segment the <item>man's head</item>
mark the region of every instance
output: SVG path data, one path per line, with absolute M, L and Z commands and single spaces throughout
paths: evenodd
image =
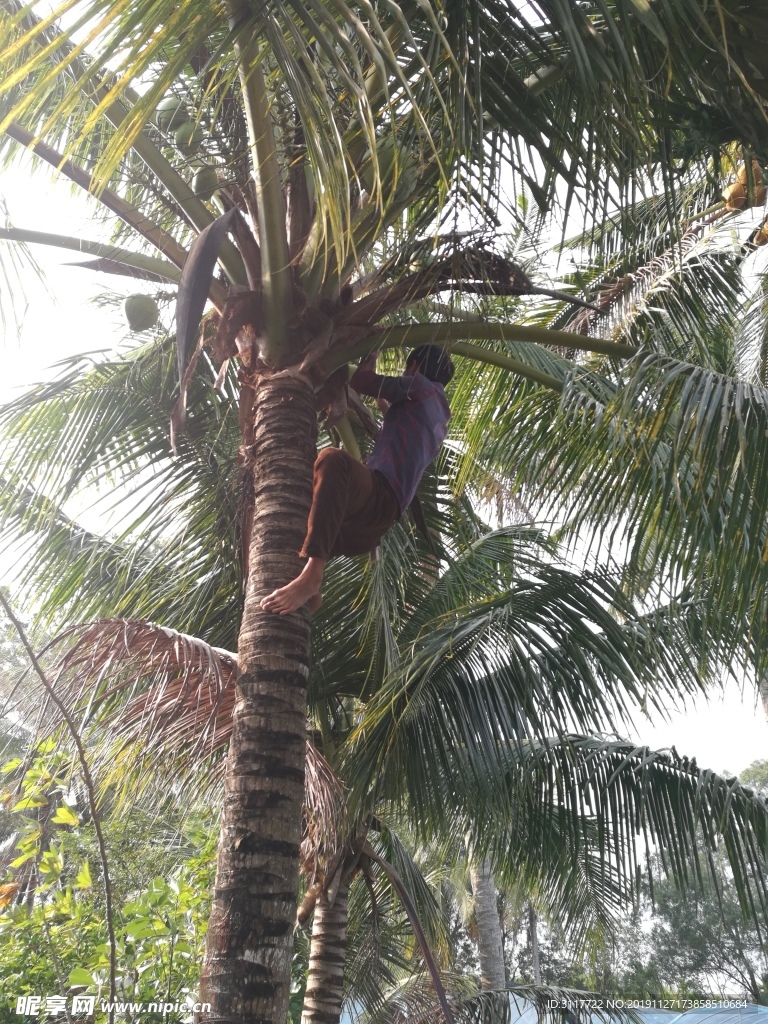
M 416 348 L 409 354 L 406 365 L 406 374 L 411 374 L 417 370 L 431 381 L 445 385 L 450 381 L 454 373 L 454 365 L 448 354 L 442 347 L 435 345 L 424 345 Z

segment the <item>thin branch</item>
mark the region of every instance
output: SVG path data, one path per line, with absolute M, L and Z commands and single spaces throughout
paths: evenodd
M 588 338 L 576 333 L 517 324 L 493 323 L 449 322 L 451 323 L 417 324 L 387 329 L 377 335 L 375 339 L 379 347 L 416 346 L 424 344 L 445 344 L 457 341 L 475 341 L 530 342 L 542 345 L 578 350 L 626 359 L 634 357 L 640 351 L 636 347 L 595 338 Z M 367 344 L 367 340 L 360 343 L 361 348 Z
M 558 392 L 563 392 L 563 381 L 537 368 L 505 354 L 455 340 L 465 337 L 481 340 L 517 341 L 571 348 L 623 358 L 633 357 L 640 350 L 630 346 L 588 338 L 574 333 L 511 324 L 455 322 L 436 324 L 419 324 L 385 330 L 349 347 L 334 350 L 324 363 L 324 369 L 329 373 L 346 363 L 353 362 L 367 355 L 372 351 L 409 345 L 436 344 L 443 345 L 452 352 L 487 364 L 499 366 Z
M 558 392 L 562 393 L 564 386 L 563 381 L 537 368 L 508 356 L 486 349 L 466 343 L 454 343 L 449 346 L 451 352 L 481 362 L 503 368 Z
M 108 188 L 98 191 L 93 176 L 47 144 L 36 140 L 33 134 L 15 122 L 6 128 L 6 134 L 44 160 L 82 188 L 133 228 L 153 245 L 181 270 L 187 254 L 172 236 L 155 224 L 138 209 Z
M 158 275 L 167 281 L 178 282 L 180 278 L 180 271 L 170 262 L 109 244 L 91 241 L 77 237 L 17 228 L 0 228 L 0 239 L 25 243 L 42 244 L 66 249 L 85 254 L 107 259 Z
M 562 393 L 564 386 L 563 381 L 531 365 L 496 351 L 465 343 L 450 343 L 445 346 L 453 353 L 490 365 L 497 366 L 556 391 Z M 379 335 L 341 352 L 335 352 L 325 365 L 326 370 L 354 361 L 376 350 L 389 347 L 397 347 L 405 342 L 390 339 L 383 345 Z
M 469 280 L 451 277 L 440 281 L 441 290 L 448 289 L 458 292 L 497 297 L 523 297 L 529 295 L 541 295 L 556 299 L 558 301 L 570 303 L 598 313 L 602 311 L 598 307 L 575 296 L 557 290 L 549 289 L 533 285 L 524 289 L 515 283 L 486 280 Z
M 110 1003 L 109 1018 L 110 1024 L 114 1019 L 114 1003 L 116 995 L 116 940 L 113 921 L 112 887 L 109 872 L 106 846 L 98 812 L 95 789 L 88 765 L 83 744 L 73 719 L 48 680 L 27 637 L 25 629 L 14 613 L 2 590 L 0 590 L 0 603 L 17 633 L 34 669 L 49 697 L 58 710 L 66 724 L 75 745 L 87 793 L 90 812 L 94 824 L 104 880 L 106 921 L 108 932 L 110 952 Z
M 428 312 L 432 312 L 442 316 L 449 317 L 454 320 L 458 320 L 475 323 L 481 323 L 486 322 L 484 317 L 476 312 L 464 309 L 457 306 L 438 302 L 427 299 L 422 302 L 423 306 Z

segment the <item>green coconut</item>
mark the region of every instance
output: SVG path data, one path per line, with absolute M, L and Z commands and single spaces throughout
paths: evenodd
M 199 198 L 203 199 L 210 198 L 218 188 L 218 180 L 216 168 L 210 165 L 204 165 L 198 169 L 194 176 L 192 184 L 192 192 Z
M 147 294 L 138 293 L 128 296 L 124 302 L 124 312 L 131 331 L 138 332 L 149 330 L 157 323 L 159 316 L 159 309 L 156 300 Z
M 184 123 L 175 131 L 174 138 L 176 147 L 185 155 L 189 156 L 196 152 L 202 144 L 205 138 L 205 133 L 202 127 L 190 121 Z
M 189 121 L 189 113 L 186 104 L 175 96 L 169 96 L 162 100 L 156 109 L 154 117 L 155 122 L 160 129 L 165 132 L 173 132 Z

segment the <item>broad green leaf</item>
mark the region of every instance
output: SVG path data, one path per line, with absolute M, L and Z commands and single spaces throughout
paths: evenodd
M 92 884 L 92 880 L 88 861 L 86 859 L 83 863 L 76 877 L 74 884 L 75 888 L 82 889 L 89 888 Z
M 55 823 L 76 826 L 79 824 L 79 817 L 67 804 L 61 804 L 54 815 L 50 820 Z
M 15 868 L 19 867 L 27 862 L 35 856 L 34 852 L 30 852 L 21 855 L 10 862 L 10 867 Z
M 23 798 L 10 809 L 15 812 L 38 807 L 47 806 L 48 801 L 42 794 L 33 794 Z
M 63 859 L 53 847 L 44 853 L 39 862 L 39 869 L 42 875 L 46 877 L 49 881 L 54 880 L 60 876 L 64 866 Z
M 71 971 L 68 980 L 68 984 L 71 986 L 91 985 L 95 983 L 92 975 L 88 971 L 81 967 L 77 967 Z
M 124 932 L 132 938 L 137 939 L 152 937 L 158 937 L 169 934 L 169 930 L 165 926 L 158 922 L 153 922 L 146 919 L 140 919 L 129 923 L 124 928 Z

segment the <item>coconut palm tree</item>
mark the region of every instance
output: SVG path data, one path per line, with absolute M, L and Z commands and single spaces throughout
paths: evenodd
M 559 336 L 503 324 L 406 325 L 377 333 L 381 318 L 427 295 L 452 289 L 477 293 L 527 291 L 530 283 L 483 246 L 447 245 L 428 261 L 414 245 L 450 225 L 452 199 L 478 219 L 492 209 L 499 167 L 509 163 L 545 210 L 565 180 L 570 201 L 581 187 L 588 203 L 606 203 L 612 186 L 629 194 L 648 166 L 657 166 L 670 189 L 675 170 L 733 140 L 764 157 L 764 73 L 760 39 L 767 29 L 764 14 L 721 5 L 715 13 L 696 0 L 663 12 L 629 1 L 585 7 L 547 3 L 526 16 L 508 2 L 453 4 L 252 3 L 119 5 L 79 0 L 53 11 L 3 0 L 1 118 L 6 154 L 26 149 L 88 191 L 121 223 L 110 244 L 6 227 L 4 239 L 64 246 L 94 255 L 100 269 L 180 283 L 178 432 L 185 424 L 184 383 L 197 352 L 197 321 L 206 293 L 219 311 L 216 359 L 238 357 L 243 466 L 249 480 L 244 515 L 249 570 L 238 648 L 241 676 L 230 749 L 217 885 L 202 990 L 218 1016 L 284 1021 L 302 792 L 309 621 L 305 610 L 282 622 L 259 610 L 260 596 L 294 576 L 309 503 L 318 402 L 328 408 L 352 446 L 345 415 L 344 363 L 370 349 L 430 339 L 450 343 L 456 352 L 561 390 L 558 378 L 508 353 L 508 342 L 521 340 L 628 356 L 628 348 L 593 338 Z M 401 258 L 377 266 L 375 245 L 390 231 L 401 238 Z M 540 156 L 544 170 L 539 183 L 519 155 L 524 149 Z M 224 280 L 209 280 L 208 268 L 217 256 Z M 193 259 L 186 252 L 195 234 L 202 239 Z

